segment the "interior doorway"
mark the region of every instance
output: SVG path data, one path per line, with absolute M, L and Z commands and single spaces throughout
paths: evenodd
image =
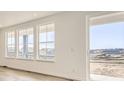
M 90 17 L 89 20 L 89 55 L 90 79 L 93 80 L 124 80 L 124 17 L 124 13 L 120 12 L 122 13 L 114 13 L 106 15 L 98 16 L 94 17 Z

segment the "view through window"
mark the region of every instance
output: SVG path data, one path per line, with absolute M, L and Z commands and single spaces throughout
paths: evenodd
M 30 59 L 34 58 L 34 39 L 33 35 L 34 37 L 33 32 L 33 28 L 27 28 L 29 29 L 25 29 L 19 30 L 19 38 L 18 36 L 19 40 L 19 46 L 18 57 L 21 58 L 29 58 Z
M 5 32 L 6 34 L 5 39 L 6 47 L 5 49 L 6 53 L 6 57 L 12 58 L 27 59 L 33 59 L 47 61 L 54 61 L 55 53 L 55 27 L 54 23 L 48 23 L 50 24 L 40 25 L 38 27 L 39 29 L 35 29 L 35 27 L 21 28 L 17 29 L 14 30 L 16 31 L 11 31 Z M 33 48 L 35 47 L 36 49 Z M 38 43 L 37 41 L 38 39 Z M 37 25 L 36 27 L 37 28 Z M 38 55 L 35 55 L 36 54 Z
M 105 24 L 90 26 L 90 73 L 94 75 L 99 75 L 110 76 L 115 77 L 124 78 L 124 22 L 117 22 L 113 23 Z
M 16 55 L 15 41 L 15 31 L 9 31 L 11 32 L 6 32 L 6 38 L 7 36 L 6 41 L 7 39 L 6 45 L 7 49 L 6 52 L 6 56 L 9 57 L 15 57 Z
M 55 30 L 54 24 L 47 24 L 49 25 L 45 25 L 39 26 L 39 59 L 41 59 L 45 60 L 43 59 L 48 60 L 46 59 L 50 60 L 48 59 L 54 59 L 55 53 L 55 33 L 54 28 Z

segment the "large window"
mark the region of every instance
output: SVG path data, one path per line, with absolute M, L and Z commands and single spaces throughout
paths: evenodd
M 33 28 L 29 28 L 25 29 L 19 30 L 18 35 L 18 57 L 21 58 L 31 59 L 34 58 L 34 37 Z
M 124 78 L 124 22 L 110 22 L 110 23 L 95 25 L 91 25 L 90 28 L 90 67 L 91 79 L 94 80 L 108 80 L 112 79 L 113 81 L 114 77 L 116 81 L 116 77 L 119 81 L 119 78 Z M 98 21 L 98 20 L 99 19 L 95 20 Z
M 9 31 L 11 32 L 6 32 L 6 56 L 9 57 L 15 57 L 16 55 L 15 41 L 15 31 Z
M 34 59 L 46 61 L 54 61 L 55 55 L 55 26 L 52 22 L 51 24 L 41 25 L 38 26 L 38 29 L 34 28 L 36 27 L 31 27 L 25 28 L 15 29 L 15 31 L 12 31 L 6 32 L 6 38 L 5 36 L 6 44 L 6 57 L 16 58 L 23 59 Z M 38 55 L 35 55 L 36 54 Z
M 38 58 L 42 60 L 53 60 L 55 55 L 55 30 L 54 32 L 55 29 L 54 24 L 46 24 L 48 25 L 43 25 L 39 26 L 39 35 L 38 33 L 39 37 L 39 43 L 38 46 L 39 44 L 38 54 Z

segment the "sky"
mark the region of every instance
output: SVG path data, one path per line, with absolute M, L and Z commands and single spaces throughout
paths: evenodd
M 124 48 L 124 22 L 120 22 L 116 23 L 104 24 L 100 25 L 92 26 L 90 28 L 90 49 L 102 49 L 117 48 Z

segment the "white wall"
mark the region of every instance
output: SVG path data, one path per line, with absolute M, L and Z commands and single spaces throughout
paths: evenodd
M 4 57 L 4 52 L 5 48 L 4 39 L 4 32 L 12 28 L 16 28 L 16 26 L 6 28 L 0 31 L 0 65 L 2 66 L 6 66 L 19 69 L 25 70 L 42 73 L 57 76 L 64 77 L 69 79 L 80 80 L 86 80 L 86 40 L 86 21 L 85 14 L 82 12 L 64 12 L 66 13 L 62 13 L 46 17 L 36 20 L 22 24 L 21 24 L 22 27 L 27 26 L 33 25 L 34 26 L 38 23 L 44 23 L 51 22 L 55 22 L 56 36 L 56 57 L 55 62 L 44 62 L 24 60 L 14 59 L 9 59 Z M 16 25 L 19 27 L 21 25 Z

